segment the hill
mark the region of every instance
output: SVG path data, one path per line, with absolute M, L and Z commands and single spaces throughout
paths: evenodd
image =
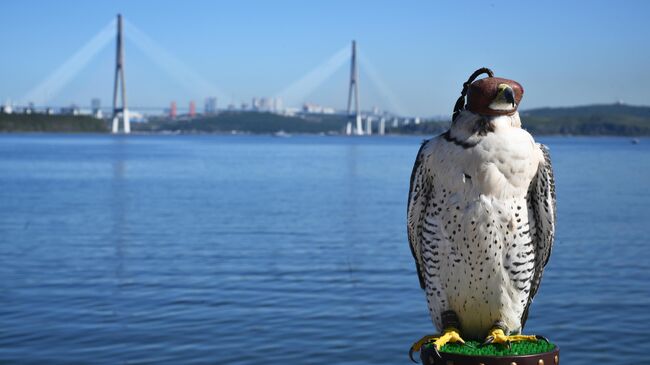
M 314 115 L 306 117 L 287 116 L 270 113 L 246 112 L 236 112 L 224 112 L 214 116 L 204 116 L 186 120 L 172 120 L 166 119 L 152 120 L 146 123 L 132 123 L 133 130 L 144 132 L 159 132 L 168 131 L 186 133 L 230 133 L 234 131 L 258 134 L 268 134 L 283 131 L 289 133 L 339 133 L 343 131 L 346 123 L 345 117 L 338 115 Z
M 83 133 L 105 133 L 109 131 L 107 124 L 102 120 L 87 116 L 59 115 L 33 114 L 0 114 L 0 132 L 59 132 L 74 133 L 78 132 Z
M 627 136 L 650 135 L 650 107 L 618 104 L 610 105 L 597 105 L 561 108 L 543 108 L 527 110 L 521 112 L 522 125 L 533 134 L 588 135 L 614 135 Z
M 634 106 L 622 104 L 612 104 L 610 105 L 594 105 L 558 108 L 539 108 L 520 111 L 522 124 L 525 129 L 536 135 L 583 135 L 646 136 L 650 135 L 650 107 L 644 106 Z M 411 134 L 433 134 L 446 128 L 447 123 L 430 121 L 416 126 L 412 125 L 401 126 L 391 131 L 394 133 Z

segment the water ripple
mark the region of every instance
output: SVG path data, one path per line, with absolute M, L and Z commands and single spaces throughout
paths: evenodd
M 46 363 L 293 364 L 384 364 L 407 363 L 407 350 L 412 341 L 433 330 L 416 276 L 405 234 L 405 203 L 409 173 L 421 138 L 371 138 L 363 139 L 298 137 L 280 140 L 269 137 L 164 136 L 24 136 L 0 135 L 0 328 L 0 363 Z M 649 170 L 638 167 L 650 165 L 650 143 L 630 144 L 624 139 L 548 138 L 558 179 L 559 236 L 540 292 L 533 305 L 526 331 L 548 335 L 561 346 L 565 364 L 634 363 L 645 357 L 650 303 L 650 245 L 644 232 L 650 216 Z

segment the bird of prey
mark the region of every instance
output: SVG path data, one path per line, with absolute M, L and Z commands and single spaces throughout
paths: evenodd
M 425 292 L 431 318 L 440 335 L 424 337 L 411 347 L 410 356 L 425 343 L 431 343 L 436 351 L 449 342 L 464 343 L 464 339 L 485 339 L 484 343 L 500 343 L 508 345 L 511 341 L 534 340 L 542 337 L 521 335 L 533 299 L 538 290 L 554 241 L 556 213 L 554 178 L 548 148 L 534 141 L 531 135 L 523 129 L 517 109 L 523 95 L 523 88 L 515 81 L 494 77 L 491 70 L 483 68 L 476 71 L 464 85 L 463 91 L 456 105 L 451 126 L 446 132 L 423 143 L 417 155 L 411 177 L 408 204 L 408 236 L 421 287 Z M 480 73 L 487 73 L 488 77 L 473 81 Z

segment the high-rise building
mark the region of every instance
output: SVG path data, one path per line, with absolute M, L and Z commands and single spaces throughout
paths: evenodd
M 266 112 L 271 110 L 272 103 L 272 99 L 270 98 L 264 97 L 259 99 L 259 106 L 258 110 Z
M 191 117 L 195 117 L 196 113 L 195 101 L 190 101 L 189 108 L 189 116 Z
M 92 99 L 91 100 L 91 107 L 92 115 L 96 118 L 101 119 L 103 115 L 102 116 L 101 105 L 101 100 L 98 98 L 94 98 Z
M 334 114 L 335 110 L 334 109 L 330 107 L 326 107 L 316 104 L 308 103 L 304 103 L 303 106 L 302 110 L 304 113 L 323 114 Z
M 274 100 L 273 111 L 277 113 L 282 112 L 283 110 L 283 103 L 281 98 L 279 97 L 277 97 L 272 100 Z
M 264 112 L 278 112 L 282 111 L 283 104 L 281 98 L 273 97 L 259 97 L 261 98 L 253 97 L 251 104 L 251 110 L 255 111 Z
M 215 97 L 209 97 L 205 99 L 205 104 L 204 113 L 207 115 L 213 115 L 217 113 L 217 98 Z

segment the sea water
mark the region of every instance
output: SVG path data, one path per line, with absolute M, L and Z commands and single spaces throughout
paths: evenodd
M 356 138 L 313 136 L 278 138 L 267 136 L 178 136 L 36 135 L 0 135 L 0 363 L 65 364 L 87 363 L 254 364 L 407 364 L 408 347 L 423 335 L 434 332 L 406 238 L 406 201 L 412 164 L 423 137 L 372 137 Z M 558 227 L 556 243 L 539 292 L 531 310 L 526 332 L 545 335 L 561 346 L 563 364 L 636 364 L 648 358 L 650 313 L 650 139 L 633 144 L 626 138 L 538 138 L 550 147 L 557 181 Z

